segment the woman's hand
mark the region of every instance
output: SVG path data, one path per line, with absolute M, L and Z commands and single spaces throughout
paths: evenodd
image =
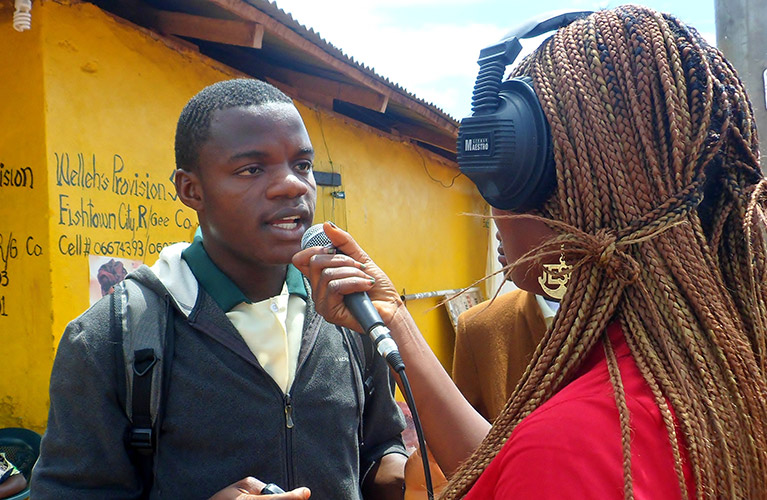
M 310 281 L 316 310 L 329 322 L 361 332 L 360 325 L 343 303 L 344 295 L 355 292 L 366 292 L 384 321 L 387 325 L 396 311 L 402 304 L 401 298 L 388 277 L 359 246 L 350 235 L 330 222 L 324 222 L 323 229 L 335 248 L 314 247 L 308 248 L 296 254 L 293 258 L 293 263 Z
M 366 292 L 389 329 L 408 370 L 410 383 L 429 446 L 443 471 L 451 474 L 470 456 L 488 432 L 490 425 L 464 398 L 421 334 L 390 280 L 361 249 L 349 234 L 327 222 L 322 227 L 332 243 L 342 254 L 320 247 L 307 248 L 293 256 L 293 263 L 310 280 L 316 310 L 329 322 L 359 331 L 360 326 L 343 303 L 343 295 L 353 292 Z M 395 377 L 396 381 L 403 390 L 401 377 Z
M 264 498 L 261 492 L 265 485 L 263 482 L 253 477 L 247 477 L 221 490 L 208 500 L 254 500 L 258 498 Z M 274 500 L 307 500 L 311 494 L 309 488 L 301 487 L 284 493 L 273 495 L 267 495 Z

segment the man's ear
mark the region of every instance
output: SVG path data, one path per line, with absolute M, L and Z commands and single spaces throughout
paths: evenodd
M 175 172 L 174 181 L 178 197 L 185 205 L 197 211 L 201 208 L 203 195 L 202 189 L 198 175 L 194 172 L 189 171 L 182 169 L 177 169 Z

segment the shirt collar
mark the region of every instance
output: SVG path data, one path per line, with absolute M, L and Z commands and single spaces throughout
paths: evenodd
M 205 250 L 203 244 L 202 237 L 196 235 L 193 241 L 182 253 L 182 258 L 186 261 L 195 277 L 206 292 L 210 295 L 223 311 L 228 311 L 241 302 L 252 303 L 231 279 L 215 265 Z M 289 293 L 299 296 L 306 300 L 308 295 L 302 275 L 298 269 L 289 263 L 287 271 L 286 280 Z
M 296 267 L 289 263 L 287 271 L 286 280 L 289 294 L 299 296 L 307 301 L 308 295 L 305 283 L 301 272 Z
M 558 310 L 559 308 L 559 303 L 555 301 L 549 300 L 545 298 L 540 295 L 536 295 L 536 299 L 541 309 L 544 318 L 553 318 Z

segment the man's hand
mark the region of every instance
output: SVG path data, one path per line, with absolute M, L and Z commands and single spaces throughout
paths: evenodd
M 407 457 L 398 453 L 390 453 L 382 457 L 373 467 L 368 473 L 362 486 L 363 495 L 365 499 L 380 500 L 402 500 L 403 496 L 405 468 Z
M 257 498 L 263 498 L 261 492 L 266 484 L 253 477 L 247 477 L 223 489 L 210 498 L 209 500 L 253 500 Z M 272 495 L 267 495 L 274 500 L 307 500 L 311 494 L 309 488 L 301 487 L 282 494 Z

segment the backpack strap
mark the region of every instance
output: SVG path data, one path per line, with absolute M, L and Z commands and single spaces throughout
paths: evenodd
M 364 386 L 364 393 L 366 398 L 371 396 L 375 390 L 374 381 L 372 373 L 374 350 L 373 343 L 368 336 L 364 336 L 348 329 L 343 329 L 350 340 L 349 344 L 356 362 L 360 370 Z
M 375 391 L 374 381 L 372 373 L 373 357 L 375 355 L 375 351 L 372 339 L 368 336 L 357 335 L 363 348 L 364 356 L 364 368 L 362 372 L 364 376 L 365 391 L 366 397 L 370 397 Z
M 125 411 L 131 423 L 126 439 L 126 448 L 131 451 L 142 478 L 144 495 L 148 496 L 153 480 L 153 455 L 156 450 L 164 406 L 164 396 L 167 390 L 174 345 L 173 310 L 167 297 L 161 297 L 132 279 L 128 278 L 115 287 L 112 297 L 112 325 L 120 335 L 125 378 Z

